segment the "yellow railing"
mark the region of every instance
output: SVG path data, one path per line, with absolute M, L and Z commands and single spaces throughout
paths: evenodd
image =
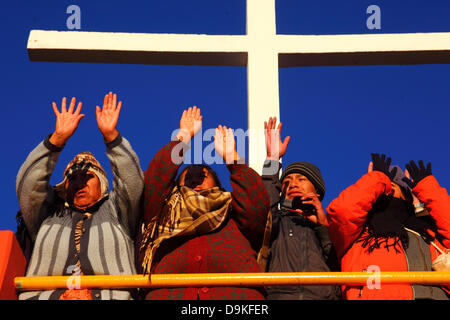
M 436 285 L 450 285 L 450 272 L 427 271 L 427 272 L 310 272 L 284 273 L 218 273 L 196 274 L 166 274 L 140 275 L 106 275 L 84 276 L 62 276 L 40 277 L 15 277 L 15 288 L 20 291 L 41 290 L 49 290 L 61 288 L 102 288 L 106 289 L 117 288 L 145 288 L 168 287 L 239 286 L 299 285 L 328 285 L 332 284 L 339 285 L 345 284 L 352 285 L 364 285 L 376 281 L 382 284 L 402 283 Z

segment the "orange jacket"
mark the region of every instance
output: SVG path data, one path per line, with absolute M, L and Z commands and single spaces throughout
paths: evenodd
M 375 265 L 379 267 L 381 272 L 386 271 L 409 271 L 405 251 L 398 253 L 394 250 L 388 250 L 383 247 L 376 249 L 369 254 L 367 248 L 363 248 L 360 243 L 355 242 L 365 230 L 365 224 L 368 213 L 380 195 L 391 193 L 391 180 L 383 173 L 376 170 L 364 175 L 353 185 L 344 190 L 337 198 L 333 200 L 327 208 L 330 238 L 334 245 L 341 263 L 342 272 L 357 272 L 366 271 L 370 266 Z M 440 186 L 434 176 L 428 176 L 418 183 L 413 192 L 424 204 L 435 221 L 439 232 L 444 237 L 443 245 L 435 241 L 438 246 L 450 248 L 450 198 L 446 190 Z M 413 290 L 410 284 L 381 284 L 381 289 L 370 289 L 366 286 L 342 286 L 343 297 L 347 299 L 358 299 L 409 300 L 413 298 Z M 436 249 L 430 244 L 430 252 L 432 262 L 439 254 Z M 446 292 L 450 293 L 447 288 L 443 288 Z

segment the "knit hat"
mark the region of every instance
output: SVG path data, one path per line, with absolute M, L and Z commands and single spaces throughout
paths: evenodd
M 298 173 L 303 175 L 308 178 L 309 181 L 313 184 L 317 191 L 320 196 L 319 199 L 321 202 L 325 194 L 325 185 L 319 168 L 312 164 L 308 162 L 294 162 L 287 166 L 283 172 L 281 176 L 281 183 L 287 175 L 294 173 Z
M 66 182 L 70 175 L 77 171 L 84 171 L 92 173 L 96 175 L 100 179 L 101 195 L 100 200 L 108 195 L 108 191 L 109 185 L 105 170 L 103 168 L 91 152 L 81 152 L 75 156 L 73 160 L 69 162 L 64 171 L 63 176 L 63 180 L 54 187 L 57 193 L 60 198 L 66 200 L 66 187 L 65 189 Z

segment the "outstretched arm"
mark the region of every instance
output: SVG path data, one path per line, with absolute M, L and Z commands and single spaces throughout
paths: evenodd
M 222 157 L 225 161 L 230 172 L 230 181 L 233 189 L 232 196 L 232 217 L 236 222 L 238 227 L 242 233 L 249 241 L 255 251 L 258 251 L 262 243 L 267 217 L 269 210 L 269 198 L 263 184 L 260 176 L 252 169 L 245 164 L 244 159 L 239 156 L 236 151 L 233 130 L 224 126 L 218 125 L 214 139 L 216 150 Z
M 122 105 L 121 100 L 117 105 L 117 95 L 111 92 L 104 96 L 103 108 L 97 106 L 96 111 L 97 124 L 104 138 L 106 145 L 106 150 L 110 163 L 113 174 L 113 188 L 110 194 L 111 199 L 115 205 L 118 216 L 116 217 L 128 231 L 129 235 L 133 237 L 140 217 L 140 203 L 143 190 L 143 173 L 137 156 L 130 144 L 126 139 L 122 137 L 117 129 L 117 125 Z
M 188 147 L 187 143 L 197 134 L 201 127 L 202 119 L 200 108 L 195 107 L 184 110 L 180 120 L 180 128 L 176 140 L 171 142 L 166 145 L 154 156 L 145 172 L 144 205 L 144 219 L 147 224 L 152 218 L 160 213 L 164 205 L 164 201 L 174 186 L 177 173 L 179 168 L 182 164 L 184 152 Z
M 55 130 L 29 154 L 27 158 L 19 170 L 16 181 L 16 192 L 25 223 L 32 237 L 36 237 L 41 224 L 48 214 L 48 207 L 54 203 L 56 196 L 49 183 L 53 171 L 58 159 L 60 153 L 68 140 L 75 132 L 80 120 L 85 116 L 81 112 L 82 102 L 78 103 L 76 110 L 74 111 L 76 99 L 72 98 L 69 108 L 66 108 L 66 98 L 62 98 L 61 111 L 59 111 L 55 102 L 52 103 L 53 110 L 56 116 Z
M 432 174 L 431 163 L 427 163 L 426 168 L 422 160 L 419 160 L 418 167 L 414 161 L 410 161 L 406 166 L 407 169 L 405 173 L 407 177 L 409 176 L 413 179 L 403 178 L 403 179 L 412 189 L 413 194 L 422 202 L 423 202 L 436 224 L 439 233 L 443 238 L 442 242 L 446 248 L 450 248 L 450 198 L 446 189 L 441 187 L 436 179 Z

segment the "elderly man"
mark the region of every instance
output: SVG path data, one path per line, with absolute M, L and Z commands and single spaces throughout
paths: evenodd
M 284 141 L 280 140 L 281 122 L 276 129 L 276 118 L 271 118 L 265 124 L 266 145 L 267 157 L 264 165 L 262 179 L 269 195 L 272 215 L 272 229 L 270 243 L 270 254 L 268 258 L 267 271 L 272 272 L 328 272 L 332 264 L 334 251 L 328 236 L 327 221 L 326 215 L 321 203 L 325 193 L 325 185 L 320 170 L 314 165 L 308 162 L 295 162 L 286 167 L 280 178 L 279 173 L 281 166 L 280 160 L 285 154 L 290 137 L 286 137 Z M 335 286 L 270 286 L 268 290 L 268 299 L 277 300 L 298 300 L 339 299 L 339 288 Z
M 227 192 L 222 188 L 214 171 L 206 165 L 197 165 L 189 166 L 176 178 L 180 164 L 177 160 L 183 153 L 189 142 L 200 129 L 202 117 L 198 108 L 194 107 L 184 111 L 180 121 L 180 131 L 176 138 L 161 149 L 151 161 L 145 173 L 144 212 L 145 230 L 141 246 L 140 259 L 145 272 L 157 274 L 184 273 L 210 273 L 261 272 L 257 259 L 257 252 L 262 243 L 269 206 L 267 194 L 259 175 L 246 165 L 236 152 L 233 130 L 220 126 L 216 129 L 214 138 L 215 150 L 225 161 L 230 172 L 230 181 L 234 192 Z M 148 292 L 146 298 L 150 300 L 167 299 L 213 300 L 222 299 L 264 299 L 264 292 L 261 288 L 223 286 L 219 287 L 208 287 L 165 288 L 157 288 Z
M 96 113 L 98 127 L 104 138 L 107 155 L 110 160 L 114 176 L 113 190 L 109 192 L 108 181 L 105 171 L 92 154 L 88 152 L 79 153 L 65 168 L 62 182 L 54 187 L 50 187 L 49 180 L 60 154 L 69 138 L 74 134 L 80 121 L 84 116 L 81 112 L 82 103 L 80 101 L 75 109 L 76 99 L 72 98 L 69 108 L 66 108 L 66 97 L 62 101 L 61 112 L 53 102 L 53 109 L 56 116 L 56 130 L 36 147 L 29 155 L 19 171 L 17 178 L 16 187 L 20 208 L 27 228 L 35 243 L 30 262 L 25 276 L 54 276 L 71 275 L 136 274 L 134 263 L 134 249 L 133 240 L 139 218 L 139 206 L 143 188 L 143 174 L 137 157 L 127 140 L 121 136 L 116 128 L 122 103 L 117 103 L 117 96 L 110 93 L 105 96 L 102 110 L 97 105 Z M 69 289 L 26 292 L 20 294 L 19 299 L 55 299 L 66 300 L 131 299 L 131 293 L 126 290 L 82 290 L 75 285 Z

